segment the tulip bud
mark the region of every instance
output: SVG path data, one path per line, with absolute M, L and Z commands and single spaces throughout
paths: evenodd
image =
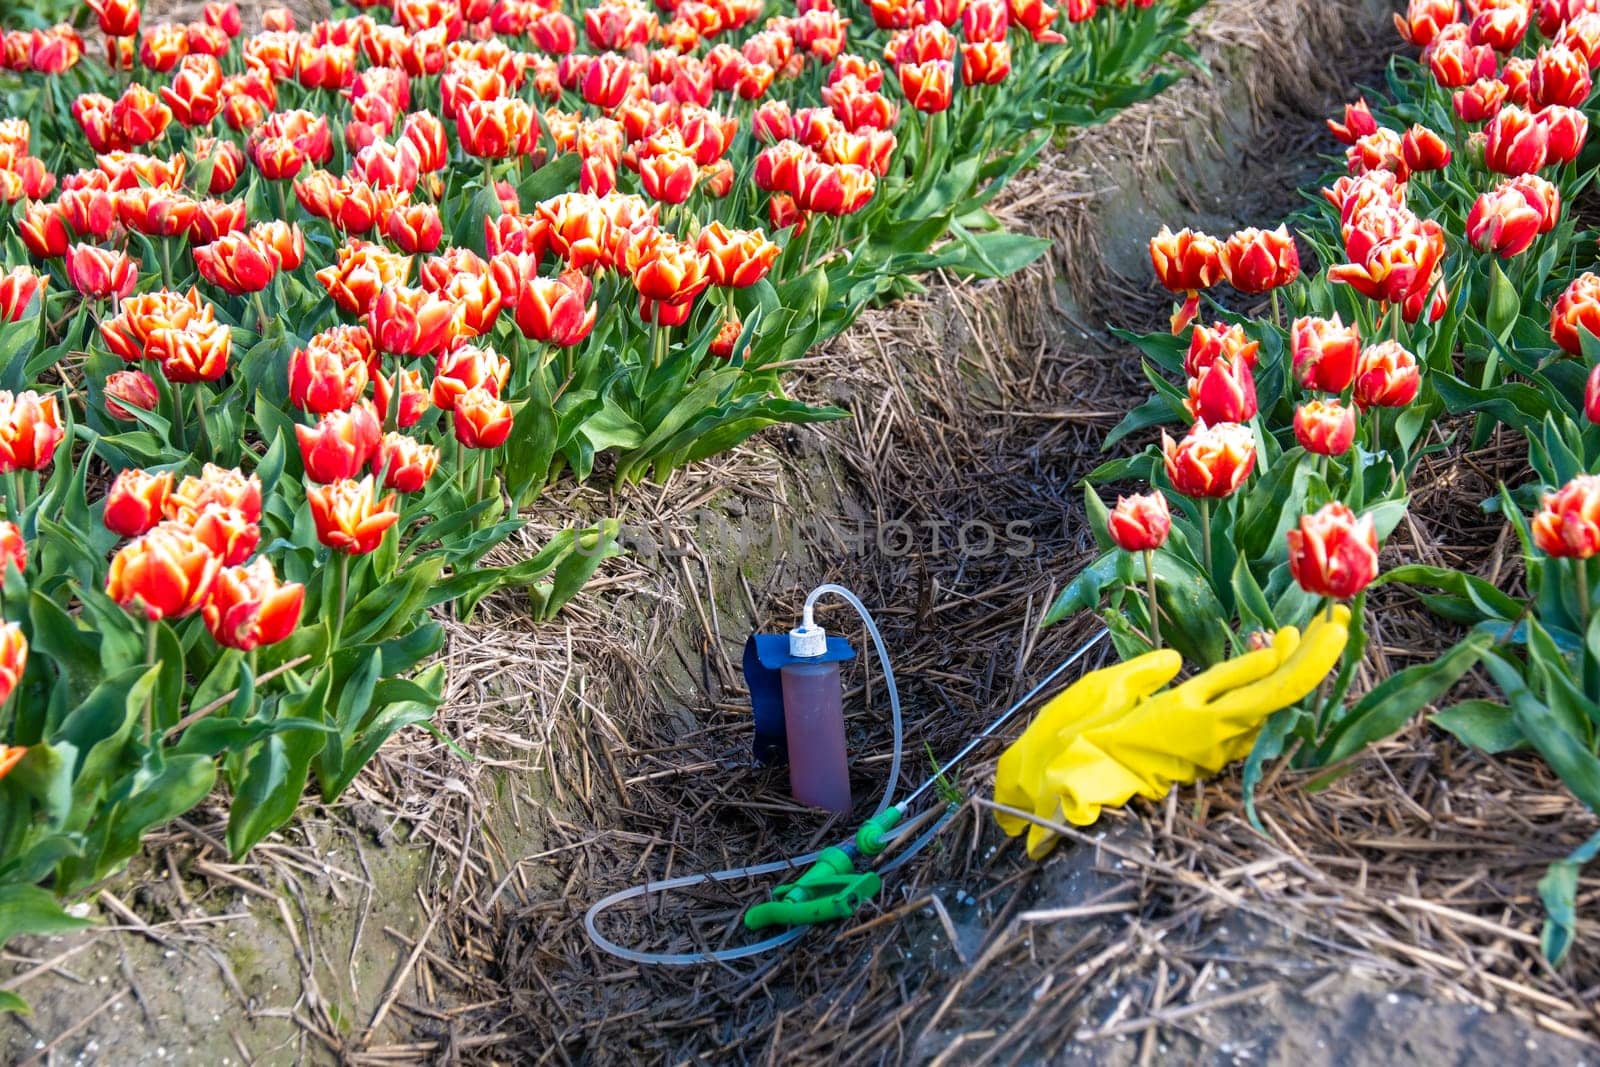
M 712 357 L 721 360 L 728 360 L 732 358 L 736 344 L 743 331 L 743 322 L 736 316 L 730 315 L 724 319 L 708 350 Z
M 1298 253 L 1292 237 L 1283 225 L 1276 230 L 1270 231 L 1248 228 L 1232 235 L 1222 249 L 1222 261 L 1225 274 L 1232 287 L 1244 293 L 1262 293 L 1287 284 L 1299 276 L 1300 269 Z
M 1315 513 L 1301 517 L 1298 527 L 1287 531 L 1290 570 L 1293 577 L 1308 594 L 1348 600 L 1363 591 L 1378 574 L 1378 549 L 1375 525 L 1370 514 L 1359 518 L 1343 503 L 1335 501 L 1325 505 Z
M 173 486 L 172 472 L 151 473 L 137 468 L 128 468 L 119 473 L 106 496 L 103 521 L 107 529 L 126 538 L 142 536 L 161 522 L 164 517 Z
M 184 526 L 171 522 L 162 524 L 121 548 L 112 560 L 105 591 L 116 602 L 131 613 L 151 621 L 185 617 L 200 609 L 214 584 L 220 563 L 212 551 Z
M 1258 362 L 1260 342 L 1249 338 L 1242 325 L 1218 322 L 1208 326 L 1201 324 L 1194 326 L 1184 360 L 1184 372 L 1190 379 L 1199 377 L 1204 370 L 1221 357 L 1246 364 L 1253 369 Z
M 1351 385 L 1360 351 L 1359 331 L 1355 324 L 1346 327 L 1336 313 L 1332 319 L 1306 317 L 1295 320 L 1291 328 L 1294 373 L 1296 381 L 1305 389 L 1334 393 L 1341 393 Z
M 1363 411 L 1373 407 L 1400 407 L 1409 404 L 1417 395 L 1420 385 L 1420 371 L 1414 356 L 1395 341 L 1385 341 L 1369 347 L 1362 352 L 1354 383 L 1354 402 Z
M 306 496 L 319 541 L 333 550 L 350 554 L 368 554 L 376 548 L 389 528 L 398 520 L 399 516 L 393 509 L 395 499 L 393 493 L 377 501 L 373 479 L 369 476 L 360 481 L 346 480 L 307 488 Z
M 1243 484 L 1255 464 L 1255 445 L 1252 433 L 1248 426 L 1235 423 L 1225 423 L 1214 426 L 1196 425 L 1179 441 L 1173 441 L 1164 431 L 1161 437 L 1166 474 L 1178 493 L 1196 499 L 1220 499 L 1229 496 Z
M 246 566 L 230 566 L 220 570 L 201 614 L 206 628 L 219 645 L 247 652 L 286 639 L 298 625 L 303 607 L 304 587 L 298 583 L 280 583 L 267 559 L 263 557 Z
M 1356 430 L 1355 411 L 1342 405 L 1337 399 L 1327 400 L 1313 399 L 1299 406 L 1295 411 L 1293 427 L 1297 442 L 1309 452 L 1320 455 L 1337 456 L 1345 454 L 1352 445 Z
M 79 293 L 91 299 L 102 299 L 113 296 L 120 298 L 128 296 L 138 281 L 138 270 L 135 261 L 125 253 L 83 244 L 74 244 L 66 252 L 66 271 L 70 282 Z
M 307 478 L 317 482 L 327 483 L 351 479 L 367 464 L 382 435 L 381 426 L 371 405 L 360 404 L 348 410 L 325 413 L 314 427 L 298 425 L 294 428 Z
M 1379 128 L 1376 120 L 1372 115 L 1363 96 L 1356 103 L 1344 105 L 1342 123 L 1329 118 L 1326 123 L 1329 130 L 1338 141 L 1346 145 L 1352 145 L 1359 139 L 1376 132 Z
M 1584 474 L 1577 476 L 1557 491 L 1544 496 L 1539 510 L 1533 517 L 1531 524 L 1532 539 L 1538 548 L 1551 557 L 1587 560 L 1600 551 L 1600 476 Z
M 1108 532 L 1113 541 L 1125 552 L 1142 552 L 1158 549 L 1166 542 L 1171 526 L 1170 510 L 1165 496 L 1157 489 L 1148 494 L 1125 497 L 1120 496 L 1108 519 Z

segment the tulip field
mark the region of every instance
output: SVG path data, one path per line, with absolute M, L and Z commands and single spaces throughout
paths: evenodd
M 236 857 L 291 820 L 306 791 L 337 799 L 396 730 L 427 723 L 445 692 L 442 614 L 465 620 L 486 596 L 516 593 L 549 619 L 618 551 L 615 521 L 570 525 L 530 558 L 491 565 L 484 558 L 523 526 L 522 512 L 555 484 L 658 482 L 775 424 L 840 419 L 846 412 L 790 398 L 784 371 L 871 306 L 916 290 L 920 274 L 999 278 L 1037 259 L 1049 243 L 1005 230 L 985 206 L 1063 128 L 1094 123 L 1170 85 L 1197 0 L 1051 6 L 1036 0 L 848 4 L 609 0 L 584 8 L 518 0 L 404 0 L 309 24 L 285 9 L 209 4 L 194 23 L 159 22 L 132 0 L 98 0 L 59 23 L 4 31 L 0 155 L 7 271 L 0 281 L 0 546 L 4 547 L 0 685 L 0 938 L 77 926 L 60 905 L 126 865 L 147 833 L 220 792 L 228 807 L 226 847 Z
M 471 759 L 436 723 L 460 664 L 450 643 L 497 603 L 552 632 L 580 605 L 607 612 L 628 502 L 669 491 L 727 457 L 791 447 L 775 427 L 880 419 L 819 379 L 817 356 L 866 316 L 894 314 L 934 286 L 997 287 L 1053 251 L 1006 204 L 1065 141 L 1208 71 L 1195 42 L 1205 0 L 538 0 L 352 0 L 326 16 L 215 1 L 182 21 L 152 0 L 93 0 L 11 13 L 0 37 L 0 943 L 84 927 L 84 902 L 141 861 L 152 838 L 202 808 L 223 812 L 205 846 L 240 864 L 294 830 L 308 803 L 346 802 L 401 730 Z M 1577 802 L 1600 818 L 1600 251 L 1600 145 L 1588 142 L 1600 56 L 1600 0 L 1407 0 L 1382 74 L 1317 130 L 1332 169 L 1281 220 L 1140 232 L 1163 305 L 1154 333 L 1109 326 L 1142 396 L 1087 429 L 1101 454 L 1072 488 L 1080 565 L 1023 612 L 1028 633 L 1094 617 L 1124 661 L 1160 648 L 1195 675 L 1287 634 L 1349 632 L 1337 668 L 1324 682 L 1286 667 L 1298 688 L 1260 728 L 1230 740 L 1242 825 L 1282 837 L 1263 798 L 1282 775 L 1321 788 L 1419 720 L 1459 749 L 1536 758 Z M 1477 504 L 1503 530 L 1504 566 L 1451 569 L 1404 535 L 1431 477 L 1508 443 L 1527 461 Z M 1566 974 L 1595 902 L 1583 866 L 1600 855 L 1600 835 L 1538 863 L 1539 928 L 1524 937 L 1543 974 Z M 1403 598 L 1436 620 L 1426 654 L 1384 671 L 1375 612 Z M 0 981 L 0 1014 L 29 1010 L 23 993 Z M 629 785 L 678 774 L 658 761 Z

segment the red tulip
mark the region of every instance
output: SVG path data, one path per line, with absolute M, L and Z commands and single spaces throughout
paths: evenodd
M 1400 407 L 1409 404 L 1416 396 L 1420 387 L 1420 371 L 1414 356 L 1397 342 L 1390 340 L 1363 349 L 1355 377 L 1354 400 L 1357 406 L 1363 410 L 1373 407 Z
M 0 519 L 0 583 L 4 582 L 5 572 L 13 564 L 19 573 L 26 570 L 28 559 L 28 549 L 19 527 L 14 523 Z M 0 705 L 5 702 L 0 698 Z
M 175 384 L 217 380 L 226 372 L 231 352 L 231 329 L 224 323 L 197 319 L 182 329 L 162 328 L 151 333 L 146 353 L 148 357 L 159 362 L 166 377 Z
M 296 425 L 295 430 L 306 476 L 315 482 L 328 483 L 351 479 L 367 464 L 382 435 L 381 425 L 373 408 L 367 404 L 359 404 L 348 410 L 330 412 L 322 416 L 314 427 Z
M 1171 520 L 1169 507 L 1164 495 L 1157 489 L 1148 494 L 1125 497 L 1120 496 L 1108 519 L 1108 532 L 1113 541 L 1124 551 L 1133 552 L 1153 551 L 1163 546 L 1170 532 Z
M 596 321 L 598 307 L 587 303 L 590 287 L 586 278 L 575 272 L 569 272 L 558 278 L 533 277 L 526 282 L 516 300 L 514 311 L 515 321 L 525 337 L 568 348 L 579 343 L 588 336 Z
M 1379 127 L 1376 119 L 1372 116 L 1364 97 L 1353 104 L 1346 104 L 1343 110 L 1342 122 L 1337 122 L 1333 119 L 1328 119 L 1326 124 L 1329 130 L 1337 140 L 1346 145 L 1352 145 L 1359 139 L 1377 131 Z
M 22 470 L 40 470 L 50 465 L 65 432 L 61 422 L 57 398 L 54 394 L 41 394 L 30 390 L 14 394 L 8 391 L 0 391 L 0 474 L 7 474 Z
M 338 307 L 350 314 L 366 314 L 381 293 L 403 285 L 410 266 L 410 259 L 364 241 L 350 240 L 340 246 L 335 263 L 316 271 L 316 279 L 328 292 Z
M 1455 23 L 1459 17 L 1459 0 L 1410 0 L 1406 16 L 1395 15 L 1394 20 L 1401 37 L 1415 46 L 1425 47 L 1432 43 L 1441 29 Z
M 1512 176 L 1534 172 L 1545 165 L 1549 142 L 1549 129 L 1538 117 L 1519 107 L 1511 106 L 1500 110 L 1486 127 L 1485 164 L 1491 171 Z
M 456 439 L 468 448 L 479 449 L 493 449 L 504 443 L 512 428 L 512 414 L 509 406 L 488 390 L 480 386 L 469 389 L 454 399 L 452 424 Z
M 1588 120 L 1584 112 L 1576 108 L 1552 105 L 1539 112 L 1536 118 L 1545 135 L 1546 163 L 1561 164 L 1573 162 L 1582 150 L 1587 138 Z
M 100 31 L 108 37 L 119 38 L 133 37 L 138 33 L 140 22 L 140 7 L 137 0 L 89 0 L 88 6 L 93 10 L 97 18 Z
M 1541 48 L 1531 73 L 1529 87 L 1533 103 L 1539 108 L 1555 105 L 1581 107 L 1589 96 L 1592 86 L 1589 64 L 1585 58 L 1569 48 L 1557 46 L 1553 48 Z
M 1586 383 L 1584 402 L 1584 412 L 1587 419 L 1593 423 L 1600 424 L 1600 363 L 1591 371 Z
M 184 617 L 200 610 L 214 583 L 221 564 L 213 552 L 183 525 L 169 522 L 159 525 L 138 539 L 124 546 L 112 560 L 106 584 L 106 594 L 129 612 L 152 621 Z
M 370 464 L 374 474 L 382 473 L 385 487 L 404 493 L 413 493 L 422 490 L 436 469 L 440 458 L 439 450 L 434 445 L 422 443 L 404 434 L 390 433 L 384 437 Z
M 1236 422 L 1245 422 L 1254 417 L 1258 409 L 1255 385 L 1249 363 L 1245 361 L 1234 362 L 1222 356 L 1205 367 L 1198 376 L 1189 380 L 1186 405 L 1191 415 L 1202 423 L 1210 424 Z
M 1314 514 L 1302 516 L 1297 528 L 1287 531 L 1290 571 L 1300 586 L 1310 594 L 1348 600 L 1363 591 L 1378 574 L 1378 549 L 1375 525 L 1371 515 L 1358 518 L 1344 503 L 1335 501 L 1325 505 Z
M 444 410 L 453 410 L 457 398 L 469 390 L 480 387 L 498 398 L 509 379 L 510 363 L 490 349 L 471 346 L 463 346 L 441 356 L 432 388 L 432 403 Z
M 318 415 L 351 408 L 364 393 L 369 377 L 366 355 L 351 345 L 318 344 L 314 338 L 311 344 L 294 352 L 289 361 L 288 374 L 289 400 L 296 408 Z
M 129 468 L 120 472 L 114 481 L 105 499 L 103 522 L 107 529 L 124 537 L 138 537 L 155 527 L 165 516 L 167 506 L 173 487 L 173 476 L 171 472 L 152 473 L 135 468 Z
M 260 542 L 260 530 L 258 524 L 250 520 L 240 509 L 211 504 L 198 513 L 181 512 L 178 520 L 187 524 L 197 539 L 207 546 L 224 566 L 234 566 L 242 563 L 254 553 Z
M 1149 242 L 1149 252 L 1158 282 L 1172 292 L 1191 292 L 1209 288 L 1223 278 L 1222 254 L 1223 242 L 1214 237 L 1185 228 L 1175 234 L 1165 225 Z
M 193 248 L 192 254 L 201 277 L 232 295 L 242 295 L 260 291 L 269 284 L 279 268 L 279 257 L 273 248 L 254 239 L 247 233 L 229 233 L 204 246 Z
M 1441 170 L 1448 165 L 1452 157 L 1451 149 L 1445 140 L 1434 131 L 1419 124 L 1411 127 L 1402 137 L 1402 153 L 1407 169 L 1412 172 L 1427 172 Z
M 1352 383 L 1360 350 L 1360 341 L 1357 327 L 1353 324 L 1346 327 L 1337 314 L 1331 319 L 1308 317 L 1296 319 L 1291 328 L 1294 376 L 1302 388 L 1333 393 L 1343 392 Z
M 449 302 L 423 289 L 407 287 L 386 288 L 377 295 L 368 314 L 368 322 L 377 349 L 384 353 L 413 357 L 434 355 L 441 350 L 447 337 L 454 310 Z
M 1519 191 L 1506 182 L 1495 189 L 1480 194 L 1471 207 L 1465 223 L 1466 236 L 1473 247 L 1482 252 L 1493 252 L 1503 258 L 1511 258 L 1527 250 L 1538 236 L 1544 215 Z
M 153 379 L 142 370 L 116 371 L 107 377 L 104 387 L 104 404 L 107 415 L 121 421 L 134 421 L 129 409 L 153 411 L 159 400 L 158 389 Z
M 401 429 L 407 429 L 420 421 L 431 405 L 429 389 L 424 383 L 419 371 L 409 368 L 402 368 L 393 377 L 378 373 L 374 378 L 375 390 L 374 405 L 380 422 L 387 422 L 390 402 L 394 386 L 390 383 L 397 378 L 399 389 L 399 406 L 395 424 Z
M 59 204 L 48 204 L 36 202 L 26 207 L 17 225 L 19 234 L 29 253 L 40 258 L 58 258 L 67 254 L 70 237 L 64 214 Z
M 937 113 L 948 109 L 951 103 L 953 87 L 953 65 L 948 59 L 930 59 L 924 62 L 899 64 L 896 71 L 903 92 L 913 108 L 924 113 Z
M 83 244 L 74 244 L 66 252 L 66 269 L 69 280 L 76 290 L 86 297 L 98 299 L 114 296 L 121 298 L 131 293 L 138 280 L 138 272 L 136 262 L 125 253 Z
M 1473 45 L 1464 32 L 1436 37 L 1425 54 L 1430 71 L 1439 85 L 1447 89 L 1459 88 L 1480 79 L 1493 77 L 1499 63 L 1494 50 L 1486 45 Z
M 441 243 L 443 236 L 442 224 L 437 207 L 426 203 L 414 203 L 396 207 L 391 211 L 385 224 L 385 233 L 400 251 L 408 254 L 427 253 L 433 252 Z
M 42 291 L 48 280 L 26 266 L 19 266 L 0 276 L 0 319 L 10 322 L 19 321 L 33 305 L 37 295 L 42 306 Z
M 280 583 L 269 561 L 263 557 L 246 566 L 231 566 L 220 570 L 202 612 L 203 623 L 219 645 L 244 651 L 275 643 L 288 637 L 298 625 L 303 605 L 304 587 L 298 583 Z
M 375 498 L 373 478 L 369 476 L 358 481 L 348 480 L 307 488 L 306 495 L 319 541 L 333 550 L 350 554 L 368 554 L 376 548 L 389 528 L 398 520 L 399 516 L 393 509 L 395 500 L 393 493 L 379 500 Z
M 1225 357 L 1231 361 L 1245 363 L 1253 369 L 1259 360 L 1259 342 L 1248 337 L 1242 325 L 1217 322 L 1209 326 L 1197 324 L 1193 329 L 1184 361 L 1184 372 L 1188 378 L 1197 378 L 1208 367 L 1219 359 Z
M 1294 413 L 1293 428 L 1297 442 L 1310 453 L 1336 457 L 1345 454 L 1352 445 L 1356 430 L 1355 410 L 1342 405 L 1337 399 L 1325 400 L 1313 399 L 1299 406 Z
M 1248 426 L 1235 423 L 1225 423 L 1214 426 L 1196 425 L 1177 443 L 1163 432 L 1162 443 L 1166 472 L 1174 487 L 1182 495 L 1197 499 L 1219 499 L 1229 496 L 1243 484 L 1255 464 L 1255 445 L 1252 433 Z
M 0 623 L 0 708 L 3 708 L 19 684 L 25 672 L 28 656 L 28 642 L 18 623 Z M 26 754 L 28 748 L 19 746 L 0 746 L 0 779 L 9 773 Z
M 1560 348 L 1572 355 L 1582 355 L 1581 330 L 1600 338 L 1600 276 L 1587 271 L 1575 279 L 1558 299 L 1552 310 L 1550 328 L 1552 338 Z

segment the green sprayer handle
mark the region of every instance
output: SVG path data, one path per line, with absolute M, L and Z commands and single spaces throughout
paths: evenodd
M 774 888 L 771 900 L 753 906 L 745 913 L 744 924 L 748 929 L 757 930 L 769 927 L 807 925 L 850 917 L 861 903 L 875 895 L 881 887 L 881 880 L 875 872 L 857 873 L 851 856 L 841 848 L 831 847 L 822 852 L 815 863 L 795 881 Z

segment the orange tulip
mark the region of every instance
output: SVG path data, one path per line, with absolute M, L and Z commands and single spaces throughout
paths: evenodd
M 40 258 L 56 258 L 64 256 L 67 252 L 70 238 L 64 214 L 59 204 L 48 204 L 36 202 L 26 207 L 17 225 L 19 234 L 29 253 Z
M 1171 526 L 1170 510 L 1166 498 L 1158 489 L 1149 494 L 1118 498 L 1117 504 L 1108 517 L 1108 533 L 1120 549 L 1130 552 L 1144 552 L 1159 549 L 1166 542 Z
M 642 187 L 646 195 L 663 203 L 678 204 L 685 202 L 693 191 L 698 175 L 698 169 L 693 156 L 682 150 L 664 149 L 638 160 L 638 169 Z
M 588 336 L 596 322 L 598 307 L 588 303 L 591 287 L 586 277 L 579 273 L 570 271 L 557 278 L 535 276 L 527 280 L 517 298 L 514 309 L 515 321 L 525 337 L 564 347 L 576 345 Z
M 812 160 L 802 162 L 797 171 L 796 203 L 801 210 L 840 216 L 854 213 L 864 207 L 874 194 L 876 187 L 876 178 L 872 171 L 864 167 L 851 164 L 832 165 Z
M 1165 226 L 1149 242 L 1149 253 L 1158 281 L 1172 292 L 1191 292 L 1209 288 L 1224 277 L 1221 256 L 1223 243 L 1216 238 L 1187 228 L 1175 233 Z
M 64 435 L 56 396 L 29 390 L 14 394 L 8 391 L 0 391 L 0 474 L 7 474 L 21 470 L 41 470 L 52 463 L 54 454 Z
M 707 350 L 714 359 L 728 360 L 732 358 L 735 346 L 743 330 L 743 322 L 736 316 L 729 315 L 725 318 Z
M 1342 405 L 1337 399 L 1326 400 L 1314 399 L 1299 406 L 1294 413 L 1293 428 L 1297 442 L 1310 453 L 1336 457 L 1345 454 L 1352 445 L 1356 429 L 1355 411 Z
M 465 153 L 478 158 L 499 159 L 526 153 L 532 149 L 537 130 L 531 105 L 519 98 L 506 97 L 486 100 L 468 100 L 462 103 L 456 117 L 457 136 Z
M 240 509 L 211 503 L 197 514 L 180 513 L 180 521 L 186 524 L 200 542 L 207 546 L 223 566 L 234 566 L 242 563 L 250 557 L 259 545 L 260 537 L 259 525 L 248 518 Z
M 152 187 L 143 187 L 119 192 L 116 199 L 118 217 L 126 227 L 148 236 L 166 238 L 175 237 L 188 231 L 198 210 L 198 204 L 187 196 Z
M 1407 169 L 1412 172 L 1427 172 L 1440 170 L 1449 164 L 1452 154 L 1450 147 L 1438 133 L 1417 123 L 1402 135 L 1402 154 Z
M 140 23 L 140 7 L 137 0 L 90 0 L 88 5 L 97 17 L 100 31 L 108 37 L 119 38 L 133 37 L 137 35 Z
M 348 480 L 307 488 L 306 495 L 319 541 L 333 550 L 349 554 L 367 554 L 376 548 L 389 528 L 398 520 L 399 516 L 393 509 L 395 497 L 391 494 L 379 500 L 375 498 L 373 479 L 369 476 L 358 481 Z
M 368 404 L 359 404 L 347 410 L 332 411 L 323 415 L 314 427 L 296 425 L 295 432 L 306 476 L 315 482 L 328 483 L 351 479 L 367 464 L 382 435 L 381 425 L 373 407 Z
M 438 210 L 433 204 L 415 203 L 395 207 L 390 213 L 385 224 L 385 233 L 401 252 L 409 254 L 433 252 L 441 243 L 443 236 L 442 224 Z
M 152 90 L 135 82 L 128 87 L 113 105 L 111 117 L 121 141 L 129 146 L 142 146 L 158 139 L 164 134 L 173 117 L 172 112 Z
M 197 246 L 208 244 L 227 234 L 243 230 L 247 223 L 246 206 L 243 200 L 228 201 L 208 199 L 198 203 L 192 219 L 188 237 L 192 245 Z
M 1217 322 L 1208 327 L 1202 324 L 1194 326 L 1184 361 L 1184 372 L 1188 378 L 1197 378 L 1208 367 L 1219 359 L 1225 357 L 1231 361 L 1245 363 L 1253 369 L 1259 360 L 1259 342 L 1248 337 L 1242 325 Z
M 487 389 L 479 386 L 468 389 L 454 399 L 452 426 L 456 439 L 468 448 L 479 449 L 493 449 L 504 443 L 512 428 L 512 413 L 510 407 Z
M 1298 527 L 1287 531 L 1290 572 L 1302 588 L 1314 595 L 1343 599 L 1354 597 L 1369 585 L 1378 573 L 1378 549 L 1375 525 L 1370 514 L 1359 518 L 1343 503 L 1335 501 L 1325 505 L 1314 514 L 1301 517 Z
M 706 257 L 711 284 L 724 288 L 745 288 L 758 282 L 766 276 L 781 250 L 759 230 L 728 230 L 718 219 L 701 230 L 696 243 L 696 249 Z
M 1454 24 L 1458 20 L 1460 7 L 1458 0 L 1409 0 L 1406 16 L 1394 15 L 1394 21 L 1400 36 L 1413 45 L 1424 48 L 1431 44 L 1444 27 Z
M 350 240 L 341 245 L 338 251 L 336 263 L 317 271 L 316 278 L 343 311 L 352 314 L 365 314 L 381 292 L 403 285 L 410 268 L 410 259 L 364 241 Z
M 1300 269 L 1298 253 L 1293 240 L 1284 226 L 1272 231 L 1249 228 L 1237 232 L 1224 244 L 1221 255 L 1224 272 L 1230 284 L 1242 293 L 1262 293 L 1292 282 L 1299 274 Z
M 1248 426 L 1235 423 L 1225 423 L 1212 426 L 1198 424 L 1180 441 L 1174 441 L 1163 431 L 1162 446 L 1166 472 L 1174 487 L 1182 495 L 1197 499 L 1219 499 L 1229 496 L 1243 484 L 1255 464 L 1255 445 L 1252 433 Z
M 663 235 L 659 241 L 630 247 L 628 254 L 628 269 L 642 298 L 656 302 L 682 304 L 691 301 L 711 283 L 709 272 L 709 257 L 668 235 Z
M 181 329 L 163 328 L 151 333 L 146 353 L 149 358 L 159 361 L 168 380 L 178 384 L 217 380 L 226 372 L 231 352 L 232 330 L 224 323 L 198 319 Z
M 215 581 L 221 563 L 211 550 L 182 524 L 168 522 L 160 525 L 123 547 L 113 558 L 106 584 L 106 593 L 127 611 L 152 621 L 185 617 L 201 608 Z
M 292 271 L 301 265 L 305 257 L 305 247 L 304 236 L 298 225 L 279 219 L 272 219 L 255 224 L 248 232 L 249 239 L 261 250 L 271 252 L 276 259 L 278 269 Z
M 171 85 L 161 87 L 159 95 L 173 117 L 184 127 L 207 127 L 222 109 L 223 70 L 216 58 L 208 55 L 189 55 L 182 60 Z
M 421 491 L 436 470 L 440 457 L 439 450 L 433 445 L 420 442 L 404 434 L 390 433 L 385 436 L 370 462 L 374 474 L 382 473 L 385 487 L 405 494 Z
M 1379 128 L 1376 120 L 1370 111 L 1366 101 L 1363 96 L 1353 104 L 1344 105 L 1342 121 L 1331 119 L 1326 120 L 1327 128 L 1340 143 L 1347 145 L 1353 145 L 1360 139 L 1376 132 Z
M 303 607 L 304 587 L 298 583 L 280 583 L 269 561 L 263 557 L 246 566 L 230 566 L 220 570 L 210 594 L 202 609 L 202 618 L 208 631 L 219 645 L 244 651 L 275 643 L 288 637 L 298 625 Z
M 105 499 L 103 522 L 107 529 L 124 537 L 138 537 L 149 531 L 164 518 L 167 504 L 173 488 L 173 476 L 171 472 L 153 473 L 135 468 L 128 468 L 118 474 Z
M 1540 509 L 1532 518 L 1531 531 L 1535 545 L 1551 557 L 1587 560 L 1600 551 L 1600 475 L 1579 475 L 1558 490 L 1543 497 Z
M 260 479 L 255 473 L 245 477 L 237 468 L 222 468 L 207 462 L 199 477 L 186 476 L 170 496 L 168 514 L 172 517 L 188 512 L 197 515 L 209 505 L 215 504 L 238 509 L 252 522 L 259 522 L 262 508 Z
M 163 24 L 145 29 L 140 42 L 139 53 L 140 62 L 151 71 L 162 73 L 172 70 L 188 52 L 188 39 L 186 29 L 181 25 Z
M 19 624 L 8 622 L 0 625 L 0 708 L 3 708 L 19 684 L 25 672 L 28 658 L 28 643 Z M 21 759 L 27 752 L 26 747 L 10 746 L 0 746 L 0 778 L 4 777 Z

